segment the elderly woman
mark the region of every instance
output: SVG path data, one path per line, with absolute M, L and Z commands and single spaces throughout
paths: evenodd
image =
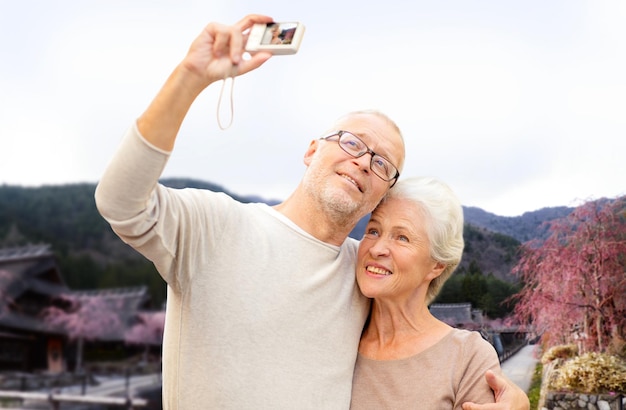
M 400 180 L 372 213 L 359 248 L 356 275 L 359 287 L 366 296 L 373 299 L 369 318 L 361 338 L 354 376 L 351 409 L 461 409 L 464 402 L 494 403 L 494 395 L 484 377 L 486 370 L 492 370 L 500 374 L 499 361 L 495 349 L 476 332 L 453 328 L 432 315 L 427 307 L 460 262 L 464 245 L 463 238 L 463 216 L 461 204 L 449 187 L 435 179 L 422 177 Z

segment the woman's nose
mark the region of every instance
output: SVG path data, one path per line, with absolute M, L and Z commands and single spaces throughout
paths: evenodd
M 374 256 L 380 257 L 381 256 L 385 256 L 389 254 L 389 248 L 386 240 L 380 238 L 371 246 L 370 250 L 370 254 Z

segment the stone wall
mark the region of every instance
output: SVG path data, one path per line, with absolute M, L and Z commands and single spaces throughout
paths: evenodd
M 554 392 L 547 392 L 545 396 L 543 406 L 539 409 L 544 410 L 622 410 L 626 408 L 626 398 L 624 393 L 616 394 L 585 394 Z
M 549 380 L 554 377 L 554 370 L 557 365 L 559 360 L 558 359 L 543 365 L 542 382 L 538 410 L 626 410 L 626 392 L 607 394 L 590 394 L 567 392 L 562 392 L 550 391 L 548 388 Z

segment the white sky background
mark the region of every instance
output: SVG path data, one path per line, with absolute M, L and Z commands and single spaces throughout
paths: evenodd
M 279 21 L 299 20 L 307 26 L 300 52 L 293 56 L 276 56 L 255 72 L 236 78 L 234 92 L 234 124 L 226 131 L 220 131 L 215 118 L 220 84 L 211 85 L 191 108 L 164 177 L 188 177 L 216 183 L 237 194 L 283 199 L 296 187 L 305 168 L 301 159 L 310 141 L 323 133 L 337 117 L 350 111 L 369 108 L 381 109 L 398 123 L 406 139 L 407 157 L 403 175 L 434 175 L 451 184 L 465 206 L 476 206 L 499 215 L 512 216 L 550 206 L 575 206 L 585 200 L 626 195 L 626 1 L 618 0 L 437 1 L 431 0 L 377 2 L 326 0 L 303 2 L 236 0 L 91 1 L 87 0 L 0 0 L 0 184 L 32 186 L 97 181 L 128 126 L 140 115 L 205 24 L 214 21 L 231 24 L 252 11 L 267 14 Z M 222 104 L 224 122 L 228 122 L 228 102 Z

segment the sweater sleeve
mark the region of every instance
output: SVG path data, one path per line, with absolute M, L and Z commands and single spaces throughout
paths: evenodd
M 486 382 L 485 375 L 486 370 L 492 370 L 498 374 L 501 373 L 498 357 L 494 347 L 488 342 L 482 338 L 478 332 L 469 332 L 466 343 L 463 346 L 463 362 L 464 360 L 463 372 L 457 393 L 455 399 L 456 402 L 454 407 L 460 409 L 463 403 L 469 401 L 482 404 L 495 403 L 494 393 Z
M 95 195 L 96 206 L 103 217 L 111 226 L 114 232 L 125 242 L 137 250 L 153 262 L 166 280 L 175 254 L 174 243 L 165 241 L 161 232 L 155 228 L 162 213 L 163 203 L 166 189 L 158 184 L 158 180 L 171 154 L 153 146 L 141 136 L 135 123 L 126 133 L 117 151 L 110 162 L 96 188 Z
M 148 143 L 140 134 L 135 122 L 129 129 L 123 139 L 120 146 L 105 171 L 96 188 L 95 197 L 97 207 L 102 216 L 109 222 L 126 220 L 135 216 L 143 211 L 158 182 L 160 176 L 169 158 L 170 153 L 161 150 Z

